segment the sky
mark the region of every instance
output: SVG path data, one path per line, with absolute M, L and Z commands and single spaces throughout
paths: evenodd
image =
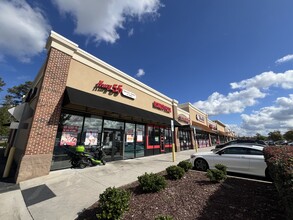
M 130 0 L 48 0 L 44 1 L 30 0 L 0 0 L 0 75 L 6 84 L 3 90 L 34 79 L 46 58 L 45 45 L 51 30 L 56 32 L 74 42 L 82 49 L 180 103 L 189 102 L 209 115 L 210 120 L 220 120 L 240 136 L 252 136 L 258 133 L 264 135 L 276 130 L 283 132 L 293 129 L 293 0 Z M 0 94 L 1 98 L 5 96 L 5 91 Z

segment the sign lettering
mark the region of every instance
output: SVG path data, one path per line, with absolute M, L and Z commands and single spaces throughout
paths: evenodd
M 153 107 L 162 111 L 169 113 L 171 112 L 171 108 L 155 101 L 153 103 Z
M 100 80 L 97 84 L 96 83 L 93 89 L 93 91 L 97 91 L 99 89 L 106 90 L 104 91 L 109 91 L 114 93 L 118 93 L 118 94 L 122 92 L 122 85 L 115 84 L 111 85 L 112 84 L 105 84 L 104 81 Z

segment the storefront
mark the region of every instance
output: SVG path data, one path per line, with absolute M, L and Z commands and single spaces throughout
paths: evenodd
M 177 145 L 179 145 L 180 151 L 185 150 L 193 149 L 195 148 L 195 144 L 193 130 L 191 126 L 190 125 L 190 117 L 189 112 L 186 111 L 180 108 L 177 108 L 177 121 L 180 125 L 176 131 L 177 131 L 175 136 L 177 140 Z
M 76 146 L 83 145 L 88 149 L 101 146 L 105 152 L 107 161 L 128 159 L 172 152 L 172 138 L 173 136 L 176 151 L 192 149 L 196 146 L 194 130 L 196 135 L 199 146 L 211 146 L 206 135 L 207 115 L 190 104 L 178 105 L 177 101 L 166 96 L 82 50 L 74 43 L 52 31 L 46 46 L 48 53 L 47 58 L 35 79 L 32 87 L 25 100 L 17 131 L 9 147 L 15 146 L 15 153 L 13 157 L 17 165 L 16 182 L 22 181 L 36 177 L 46 175 L 51 171 L 70 167 L 69 152 L 74 151 Z M 171 121 L 175 122 L 175 130 L 171 132 Z
M 20 122 L 21 127 L 18 131 L 13 144 L 16 148 L 14 159 L 18 166 L 16 177 L 17 182 L 39 176 L 48 174 L 50 171 L 70 167 L 68 152 L 73 151 L 77 145 L 84 145 L 88 149 L 101 145 L 106 154 L 107 161 L 135 158 L 171 152 L 172 146 L 171 121 L 176 110 L 178 102 L 162 94 L 115 68 L 82 50 L 74 43 L 52 31 L 47 43 L 48 57 L 33 83 L 33 87 L 27 97 L 24 112 Z M 175 126 L 179 125 L 175 120 Z
M 189 112 L 190 116 L 190 120 L 191 126 L 195 129 L 196 133 L 196 143 L 199 148 L 210 147 L 211 145 L 210 135 L 211 129 L 210 130 L 207 124 L 208 120 L 208 115 L 195 107 L 190 103 L 185 103 L 183 104 L 178 105 L 179 108 Z

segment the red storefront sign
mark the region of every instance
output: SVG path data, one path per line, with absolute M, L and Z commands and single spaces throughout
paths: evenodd
M 184 115 L 182 114 L 181 113 L 178 117 L 178 120 L 184 122 L 188 124 L 190 124 L 190 119 Z
M 93 91 L 98 91 L 96 90 L 101 89 L 115 93 L 119 93 L 118 94 L 122 92 L 122 85 L 114 84 L 113 85 L 109 84 L 105 84 L 104 81 L 100 80 L 97 84 L 96 83 L 93 89 Z
M 169 113 L 171 112 L 171 108 L 155 101 L 153 103 L 153 107 L 162 111 Z

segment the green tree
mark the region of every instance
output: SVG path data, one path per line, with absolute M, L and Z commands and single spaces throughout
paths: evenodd
M 6 85 L 1 76 L 0 79 L 0 92 L 3 91 L 2 87 Z
M 9 93 L 5 96 L 5 100 L 4 105 L 9 106 L 15 106 L 21 103 L 22 101 L 22 97 L 27 94 L 32 85 L 32 83 L 31 81 L 27 81 L 23 84 L 21 84 L 17 86 L 11 87 L 13 88 L 8 88 L 7 92 Z
M 283 136 L 286 140 L 291 142 L 292 140 L 293 142 L 293 130 L 290 130 L 286 132 Z
M 9 124 L 11 121 L 11 117 L 8 111 L 9 107 L 5 106 L 1 106 L 3 107 L 0 107 L 0 136 L 8 136 L 9 132 L 9 127 L 7 126 L 5 126 L 5 124 Z
M 3 136 L 7 136 L 9 132 L 9 128 L 8 126 L 4 126 L 4 124 L 6 124 L 10 122 L 10 114 L 8 112 L 8 107 L 7 107 L 0 105 L 0 135 Z M 6 84 L 0 76 L 0 92 L 1 92 L 4 90 L 2 89 Z
M 266 140 L 266 137 L 258 133 L 257 132 L 255 138 L 258 140 Z
M 268 135 L 268 139 L 275 141 L 282 140 L 283 139 L 282 135 L 280 131 L 272 131 L 274 132 L 269 132 Z

